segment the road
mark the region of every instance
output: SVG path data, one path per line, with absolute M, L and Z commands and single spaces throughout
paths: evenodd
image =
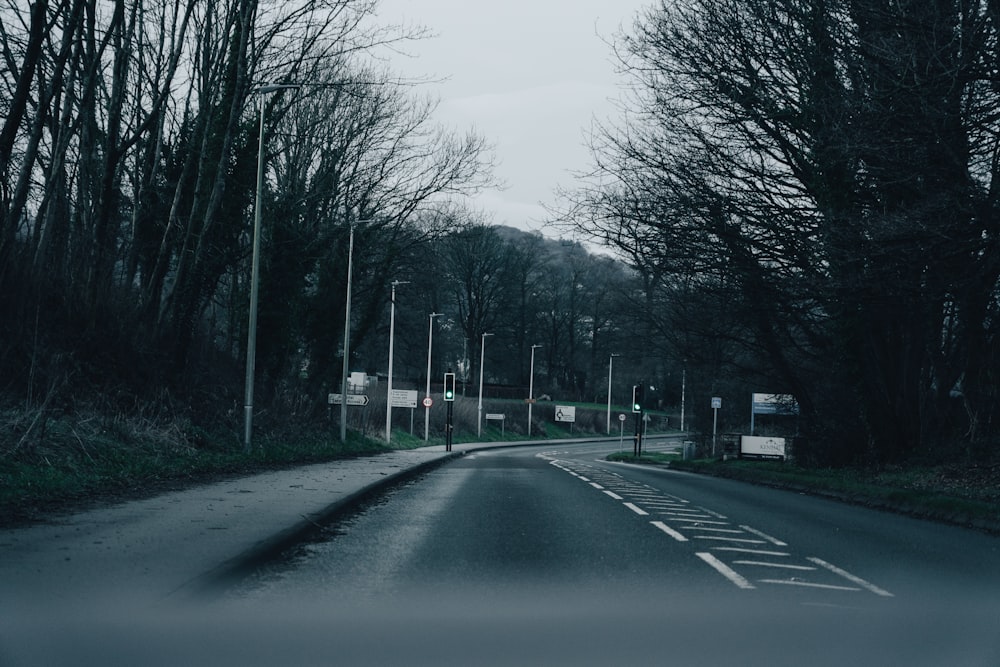
M 1000 538 L 804 495 L 663 469 L 606 462 L 608 443 L 489 450 L 470 454 L 398 487 L 352 517 L 328 528 L 323 536 L 206 607 L 216 614 L 284 620 L 276 624 L 300 646 L 335 646 L 347 664 L 756 664 L 999 665 L 1000 653 Z

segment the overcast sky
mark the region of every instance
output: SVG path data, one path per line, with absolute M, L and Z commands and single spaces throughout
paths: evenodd
M 573 186 L 571 171 L 584 170 L 590 163 L 584 137 L 594 118 L 604 119 L 615 114 L 610 100 L 618 97 L 622 79 L 616 74 L 609 44 L 621 27 L 630 28 L 637 13 L 652 0 L 380 0 L 378 21 L 383 24 L 405 23 L 427 27 L 435 36 L 408 45 L 409 57 L 393 57 L 391 67 L 407 76 L 429 76 L 448 79 L 425 87 L 441 98 L 436 120 L 461 132 L 471 127 L 496 146 L 497 175 L 508 187 L 503 192 L 485 192 L 473 205 L 493 216 L 493 222 L 538 231 L 546 215 L 541 203 L 553 201 L 556 185 Z

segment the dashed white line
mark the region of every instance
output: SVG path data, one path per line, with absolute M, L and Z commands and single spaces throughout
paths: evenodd
M 598 483 L 592 482 L 589 484 L 594 488 L 601 490 L 602 490 L 605 488 Z
M 633 504 L 629 502 L 625 502 L 624 505 L 637 514 L 641 516 L 647 516 L 649 512 L 647 512 Z
M 650 523 L 677 541 L 682 542 L 688 541 L 687 537 L 675 530 L 671 528 L 661 521 L 653 521 Z
M 808 557 L 807 560 L 823 567 L 876 594 L 885 597 L 894 597 L 893 594 L 850 573 L 817 557 Z
M 603 493 L 616 500 L 623 500 L 623 497 L 618 495 L 613 492 L 608 490 L 604 490 Z
M 699 552 L 695 554 L 741 589 L 753 589 L 756 587 L 746 579 L 723 563 L 710 553 L 703 552 Z

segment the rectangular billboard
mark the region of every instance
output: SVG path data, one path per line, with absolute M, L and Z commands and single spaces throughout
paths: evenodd
M 784 437 L 751 436 L 743 435 L 740 441 L 740 456 L 744 458 L 750 458 L 784 460 L 786 456 L 786 442 Z

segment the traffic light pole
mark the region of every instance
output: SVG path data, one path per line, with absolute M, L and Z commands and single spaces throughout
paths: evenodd
M 443 397 L 447 407 L 446 413 L 445 442 L 446 452 L 452 452 L 453 421 L 453 408 L 455 397 L 455 388 L 456 378 L 455 374 L 450 370 L 444 374 L 443 391 Z
M 633 413 L 637 415 L 635 430 L 633 453 L 635 457 L 640 457 L 642 453 L 642 441 L 644 434 L 644 390 L 645 380 L 641 380 L 639 384 L 633 386 L 633 396 L 632 409 Z
M 454 401 L 447 402 L 446 423 L 446 452 L 452 452 L 453 421 L 453 409 Z

